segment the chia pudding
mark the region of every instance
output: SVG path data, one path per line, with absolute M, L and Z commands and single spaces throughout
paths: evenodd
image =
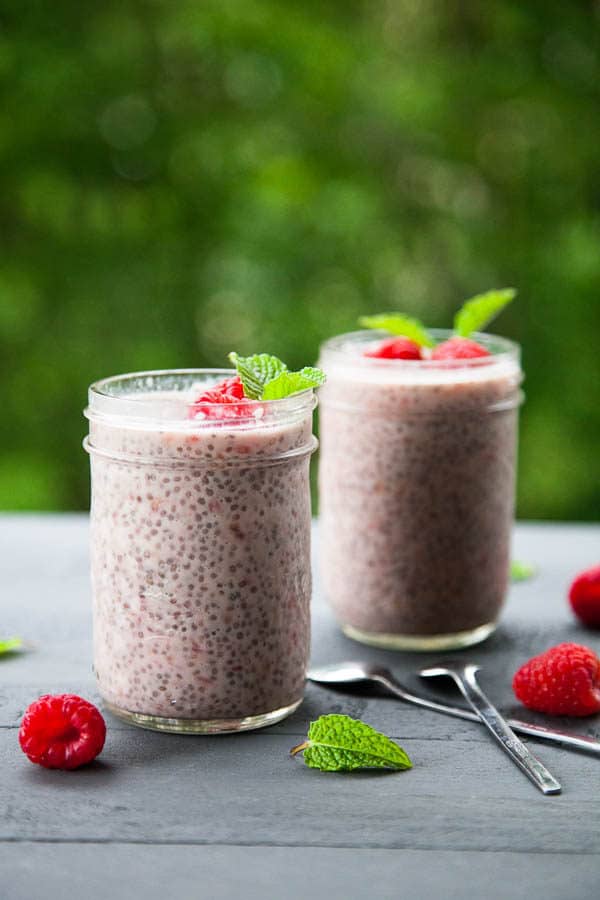
M 370 358 L 363 355 L 378 337 L 370 330 L 340 336 L 323 344 L 320 363 L 327 375 L 327 383 L 320 393 L 320 515 L 322 572 L 327 596 L 346 635 L 367 643 L 399 649 L 439 649 L 465 646 L 484 639 L 495 627 L 508 587 L 510 538 L 514 507 L 518 407 L 521 401 L 519 351 L 514 343 L 484 334 L 475 337 L 492 355 L 468 360 L 395 360 Z M 448 337 L 448 332 L 432 331 L 439 340 Z
M 278 401 L 245 403 L 249 411 L 230 418 L 191 418 L 189 410 L 199 392 L 231 372 L 193 370 L 136 374 L 108 379 L 91 387 L 86 414 L 91 422 L 86 447 L 90 453 L 92 476 L 91 543 L 94 634 L 94 666 L 101 694 L 109 709 L 130 722 L 161 730 L 199 732 L 239 730 L 267 725 L 288 715 L 302 700 L 309 649 L 311 588 L 309 460 L 316 443 L 312 433 L 313 391 L 306 391 Z

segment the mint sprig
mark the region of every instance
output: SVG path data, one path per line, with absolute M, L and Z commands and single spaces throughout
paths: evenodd
M 423 324 L 418 320 L 400 313 L 392 312 L 368 316 L 359 317 L 359 324 L 364 328 L 388 331 L 392 335 L 403 336 L 413 341 L 420 346 L 433 347 L 435 342 Z
M 325 771 L 347 771 L 369 768 L 403 770 L 413 767 L 409 757 L 399 745 L 364 722 L 339 714 L 323 715 L 309 726 L 307 739 L 290 751 L 292 756 L 302 752 L 307 766 Z
M 277 357 L 262 353 L 247 357 L 240 357 L 236 352 L 230 352 L 228 357 L 235 367 L 243 385 L 246 397 L 259 400 L 272 400 L 281 399 L 304 390 L 321 386 L 325 380 L 325 375 L 320 369 L 312 367 L 306 367 L 296 372 L 290 372 L 284 362 Z
M 24 643 L 22 639 L 17 637 L 9 638 L 8 639 L 0 640 L 0 656 L 10 654 L 23 649 Z
M 282 372 L 272 380 L 265 385 L 260 399 L 265 400 L 271 400 L 280 399 L 298 392 L 311 388 L 315 388 L 322 385 L 325 380 L 325 375 L 321 370 L 313 367 L 306 367 L 298 372 L 290 372 L 286 371 Z
M 276 357 L 263 353 L 257 354 L 247 357 L 241 357 L 235 352 L 229 352 L 228 357 L 235 367 L 243 385 L 246 397 L 253 399 L 260 399 L 265 386 L 270 381 L 274 379 L 283 372 L 288 371 L 285 363 Z
M 454 317 L 454 329 L 457 335 L 463 337 L 469 337 L 473 332 L 481 331 L 499 314 L 502 309 L 515 298 L 517 291 L 511 288 L 492 290 L 474 297 L 466 301 Z

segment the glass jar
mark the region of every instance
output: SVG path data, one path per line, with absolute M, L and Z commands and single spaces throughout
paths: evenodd
M 493 355 L 465 360 L 389 360 L 363 356 L 364 351 L 389 334 L 366 331 L 337 336 L 322 345 L 320 364 L 328 378 L 320 393 L 320 531 L 322 570 L 326 593 L 345 634 L 371 645 L 408 650 L 439 650 L 466 646 L 483 640 L 494 630 L 507 591 L 514 501 L 518 407 L 522 399 L 519 347 L 508 340 L 481 334 L 473 336 Z M 439 329 L 432 334 L 439 341 L 452 335 Z
M 312 434 L 312 412 L 317 401 L 310 390 L 277 401 L 244 403 L 231 413 L 231 407 L 212 405 L 212 413 L 195 417 L 194 400 L 212 384 L 236 373 L 226 370 L 178 370 L 136 373 L 106 379 L 90 386 L 88 407 L 89 435 L 84 444 L 90 455 L 92 479 L 91 540 L 95 671 L 105 706 L 122 720 L 155 730 L 194 733 L 238 731 L 270 725 L 294 711 L 302 701 L 310 635 L 309 607 L 311 592 L 309 459 L 317 443 Z

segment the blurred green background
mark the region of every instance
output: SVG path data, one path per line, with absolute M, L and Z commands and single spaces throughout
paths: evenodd
M 596 43 L 600 14 L 598 3 L 506 0 L 427 0 L 270 2 L 266 0 L 157 0 L 48 3 L 4 0 L 0 8 L 0 241 L 0 328 L 3 412 L 0 451 L 0 509 L 85 509 L 88 502 L 88 460 L 81 448 L 87 384 L 101 376 L 144 368 L 223 365 L 227 351 L 269 350 L 296 367 L 314 361 L 323 338 L 354 327 L 358 314 L 397 308 L 444 327 L 463 298 L 489 287 L 515 285 L 521 294 L 495 327 L 523 344 L 527 399 L 522 418 L 518 513 L 523 518 L 592 519 L 600 512 L 598 452 L 600 433 L 600 65 Z

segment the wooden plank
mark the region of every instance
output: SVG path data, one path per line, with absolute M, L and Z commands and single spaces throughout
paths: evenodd
M 568 855 L 402 850 L 370 850 L 272 847 L 107 845 L 29 844 L 0 846 L 0 870 L 3 874 L 2 897 L 6 900 L 39 900 L 56 897 L 84 897 L 88 900 L 130 900 L 135 896 L 153 900 L 177 897 L 186 900 L 215 900 L 281 898 L 288 900 L 306 900 L 311 897 L 333 900 L 366 897 L 382 900 L 404 897 L 413 900 L 461 900 L 484 897 L 488 900 L 530 900 L 544 896 L 545 900 L 589 900 L 597 895 L 599 868 L 598 858 L 579 854 Z
M 12 842 L 132 841 L 129 880 L 143 864 L 139 842 L 200 845 L 181 852 L 199 852 L 203 845 L 227 845 L 223 867 L 234 870 L 238 845 L 261 844 L 285 847 L 326 847 L 323 866 L 334 873 L 339 848 L 382 848 L 417 855 L 385 856 L 390 885 L 400 886 L 396 859 L 417 873 L 420 866 L 434 873 L 441 853 L 454 850 L 447 860 L 447 898 L 459 883 L 460 851 L 476 850 L 491 861 L 480 867 L 481 878 L 504 853 L 540 852 L 530 863 L 536 879 L 552 853 L 587 854 L 597 862 L 600 811 L 595 800 L 600 777 L 600 760 L 535 742 L 536 752 L 564 783 L 563 796 L 543 798 L 494 746 L 478 726 L 429 713 L 365 691 L 350 695 L 309 685 L 305 702 L 293 717 L 267 731 L 227 737 L 197 738 L 154 734 L 127 727 L 109 717 L 109 738 L 100 763 L 76 773 L 49 772 L 30 766 L 17 748 L 17 729 L 24 707 L 42 692 L 73 691 L 97 699 L 91 670 L 86 518 L 79 516 L 0 516 L 2 633 L 18 633 L 36 642 L 35 652 L 0 661 L 0 793 L 7 800 L 0 826 L 0 840 Z M 511 673 L 523 659 L 563 639 L 583 641 L 600 650 L 600 635 L 579 628 L 571 617 L 564 597 L 572 574 L 595 560 L 600 544 L 599 527 L 526 525 L 517 530 L 515 554 L 540 565 L 539 577 L 513 587 L 501 629 L 487 643 L 464 653 L 483 663 L 482 683 L 499 705 L 517 711 L 510 687 Z M 400 740 L 414 759 L 414 771 L 396 774 L 328 775 L 310 771 L 287 752 L 312 719 L 325 712 L 344 712 L 363 719 Z M 433 691 L 419 683 L 414 671 L 434 657 L 363 649 L 341 636 L 319 592 L 317 578 L 313 650 L 316 664 L 353 657 L 387 662 L 414 690 Z M 600 737 L 600 721 L 597 717 L 568 725 Z M 90 865 L 103 872 L 101 849 L 94 844 Z M 165 871 L 177 871 L 178 850 L 165 859 Z M 351 887 L 362 866 L 347 862 Z M 455 702 L 455 691 L 435 692 Z M 574 868 L 565 884 L 575 885 Z M 425 862 L 417 854 L 433 850 Z M 426 887 L 414 896 L 427 898 Z
M 111 732 L 102 761 L 74 773 L 50 771 L 30 766 L 16 747 L 16 731 L 5 728 L 0 735 L 0 767 L 8 803 L 0 827 L 0 839 L 172 842 L 339 846 L 438 849 L 519 850 L 593 853 L 599 851 L 600 811 L 596 794 L 600 762 L 596 759 L 547 747 L 539 756 L 564 782 L 564 795 L 544 798 L 490 741 L 403 739 L 403 744 L 415 763 L 414 770 L 401 773 L 320 774 L 288 756 L 292 736 L 271 733 L 214 738 L 161 735 L 134 731 Z

